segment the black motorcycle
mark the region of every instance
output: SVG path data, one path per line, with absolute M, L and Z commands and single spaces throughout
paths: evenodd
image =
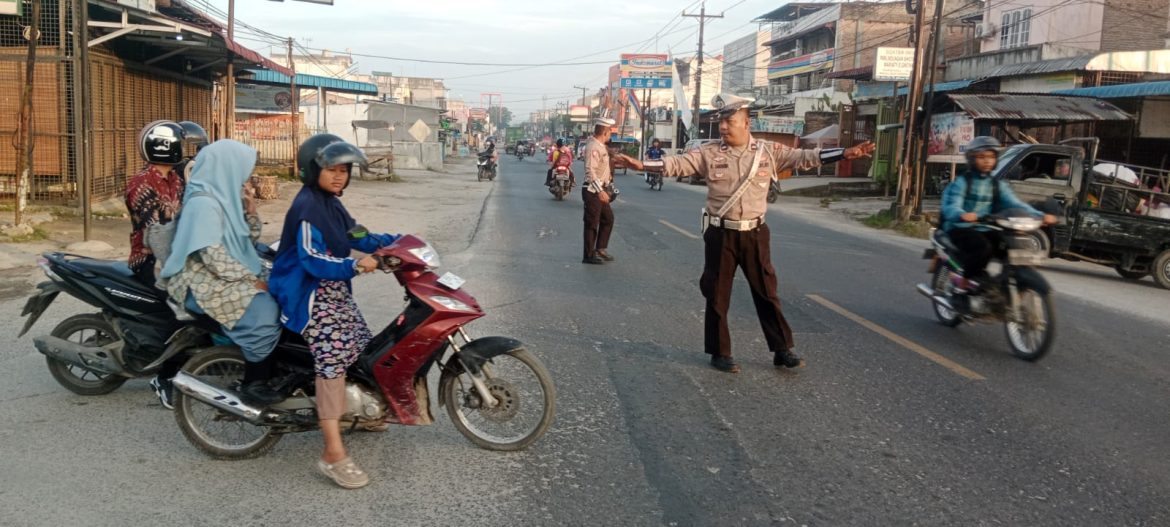
M 931 284 L 918 284 L 917 291 L 931 299 L 937 319 L 945 326 L 955 327 L 964 322 L 1004 322 L 1008 342 L 1015 356 L 1027 361 L 1037 361 L 1050 350 L 1055 337 L 1054 307 L 1049 283 L 1035 268 L 1047 261 L 1048 255 L 1036 246 L 1030 233 L 1040 229 L 1043 220 L 1011 210 L 986 217 L 981 223 L 1001 235 L 995 258 L 1002 264 L 998 273 L 983 280 L 976 291 L 961 294 L 955 291 L 954 279 L 963 272 L 955 256 L 960 252 L 943 231 L 937 229 L 931 236 L 932 247 L 926 251 L 923 257 L 932 261 L 928 270 L 932 276 Z
M 768 203 L 772 203 L 776 202 L 781 192 L 781 188 L 779 180 L 773 179 L 770 184 L 769 190 L 766 199 Z
M 485 180 L 494 181 L 497 174 L 497 166 L 493 158 L 493 154 L 489 152 L 483 152 L 478 154 L 477 167 L 477 181 L 483 181 Z
M 663 175 L 659 172 L 645 172 L 645 178 L 648 185 L 651 190 L 657 190 L 661 191 L 663 187 Z

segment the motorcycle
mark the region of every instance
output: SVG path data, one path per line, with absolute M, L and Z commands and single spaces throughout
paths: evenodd
M 773 179 L 770 184 L 766 199 L 768 203 L 775 203 L 780 195 L 781 191 L 781 188 L 779 180 Z
M 645 179 L 649 186 L 651 190 L 657 189 L 657 190 L 661 191 L 663 187 L 663 177 L 661 173 L 657 172 L 645 172 Z
M 497 174 L 497 166 L 493 158 L 493 154 L 489 153 L 478 153 L 477 168 L 477 181 L 483 181 L 485 180 L 494 181 Z
M 516 156 L 518 161 L 523 161 L 524 157 L 529 154 L 526 148 L 518 146 L 515 151 Z
M 164 363 L 187 352 L 186 347 L 200 338 L 187 323 L 192 321 L 180 319 L 165 290 L 146 286 L 136 278 L 124 260 L 103 260 L 56 252 L 44 253 L 38 264 L 49 280 L 36 285 L 37 291 L 27 300 L 20 316 L 28 317 L 18 337 L 25 335 L 35 324 L 60 293 L 64 292 L 100 310 L 99 312 L 74 315 L 59 323 L 48 334 L 33 338 L 35 348 L 45 356 L 50 375 L 62 386 L 76 394 L 91 396 L 109 394 L 130 379 L 155 376 Z M 276 251 L 259 243 L 257 248 L 265 265 L 269 265 Z M 218 332 L 220 325 L 209 319 L 202 319 L 197 322 L 206 330 Z
M 464 281 L 450 272 L 438 277 L 439 256 L 427 242 L 409 235 L 374 253 L 380 270 L 393 274 L 406 291 L 406 309 L 377 334 L 346 372 L 346 411 L 340 421 L 353 428 L 379 424 L 428 425 L 433 423 L 428 375 L 433 367 L 439 368 L 438 400 L 458 430 L 474 444 L 488 450 L 509 451 L 525 449 L 543 435 L 554 418 L 556 393 L 550 374 L 540 360 L 515 339 L 495 336 L 472 339 L 463 326 L 485 314 L 478 302 L 462 288 Z M 215 459 L 249 459 L 266 453 L 286 434 L 318 429 L 314 392 L 313 357 L 301 336 L 285 331 L 276 349 L 276 373 L 270 384 L 289 398 L 266 408 L 243 403 L 237 390 L 245 362 L 238 348 L 218 346 L 197 350 L 173 381 L 176 391 L 174 415 L 179 427 L 191 444 Z M 366 233 L 360 226 L 350 233 L 359 237 Z
M 1049 282 L 1035 269 L 1048 259 L 1048 255 L 1036 247 L 1030 234 L 1041 228 L 1042 220 L 1008 211 L 986 217 L 981 223 L 1002 235 L 996 258 L 1001 264 L 999 272 L 979 285 L 978 290 L 967 294 L 956 294 L 954 283 L 962 270 L 956 260 L 957 249 L 944 232 L 937 230 L 931 233 L 931 246 L 922 257 L 931 260 L 928 270 L 932 277 L 930 284 L 919 284 L 916 289 L 931 300 L 936 317 L 946 327 L 955 327 L 964 322 L 1003 322 L 1008 343 L 1014 355 L 1026 361 L 1037 361 L 1051 349 L 1055 335 L 1054 308 Z
M 563 166 L 558 166 L 553 169 L 553 178 L 549 186 L 549 191 L 554 195 L 555 199 L 559 201 L 564 200 L 567 195 L 571 192 L 573 185 L 571 173 L 569 167 Z

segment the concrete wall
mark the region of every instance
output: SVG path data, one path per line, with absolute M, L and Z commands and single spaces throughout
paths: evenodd
M 325 131 L 335 134 L 362 147 L 393 147 L 395 168 L 442 170 L 444 157 L 442 146 L 437 140 L 438 122 L 438 111 L 434 109 L 395 104 L 373 103 L 367 104 L 333 105 L 326 107 Z M 385 120 L 395 127 L 395 131 L 358 129 L 354 130 L 351 123 L 356 120 Z M 432 129 L 429 136 L 422 144 L 412 138 L 407 131 L 419 118 Z M 313 123 L 317 120 L 316 107 L 304 108 L 306 122 Z
M 1170 7 L 1170 0 L 1108 0 L 1108 8 L 1104 10 L 1100 46 L 1102 51 L 1122 51 L 1156 49 L 1162 48 L 1165 44 L 1166 24 L 1166 16 Z
M 873 65 L 876 57 L 876 45 L 895 47 L 905 46 L 905 38 L 895 39 L 890 42 L 881 43 L 902 31 L 908 31 L 913 21 L 913 16 L 905 13 L 905 3 L 872 4 L 864 3 L 841 4 L 841 19 L 837 21 L 835 46 L 836 50 L 833 71 L 849 70 Z
M 983 39 L 981 47 L 983 52 L 992 52 L 1001 50 L 1002 21 L 1004 13 L 1026 8 L 1031 8 L 1032 14 L 1029 29 L 1028 42 L 1021 47 L 1048 43 L 1081 49 L 1083 53 L 1101 50 L 1102 22 L 1106 10 L 1103 3 L 1089 2 L 1068 2 L 1064 0 L 1028 0 L 1021 2 L 989 2 L 983 21 L 994 25 L 995 31 Z M 1166 11 L 1162 10 L 1160 15 L 1165 17 Z M 1111 5 L 1118 0 L 1108 0 Z M 1164 30 L 1159 28 L 1158 35 Z
M 722 91 L 728 93 L 734 93 L 767 84 L 767 65 L 770 54 L 770 49 L 762 44 L 769 39 L 770 31 L 758 31 L 731 42 L 723 47 L 724 61 L 722 83 Z
M 1077 56 L 1085 54 L 1085 50 L 1066 47 L 1054 44 L 1045 44 L 1036 46 L 1003 50 L 949 60 L 945 69 L 945 81 L 982 78 L 989 72 L 999 66 L 1017 64 Z
M 1073 72 L 1063 72 L 1053 74 L 1005 78 L 1001 80 L 1000 93 L 1048 93 L 1058 90 L 1077 88 L 1077 74 Z

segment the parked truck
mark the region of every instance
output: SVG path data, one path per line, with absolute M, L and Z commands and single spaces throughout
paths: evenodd
M 1057 215 L 1059 222 L 1037 233 L 1035 241 L 1053 257 L 1074 261 L 1084 261 L 1112 267 L 1125 279 L 1139 280 L 1150 274 L 1161 287 L 1170 289 L 1170 219 L 1157 216 L 1162 207 L 1170 207 L 1170 171 L 1147 167 L 1096 160 L 1098 138 L 1078 138 L 1064 141 L 1060 144 L 1024 144 L 1011 146 L 1002 152 L 995 176 L 1007 180 L 1020 198 L 1042 210 Z

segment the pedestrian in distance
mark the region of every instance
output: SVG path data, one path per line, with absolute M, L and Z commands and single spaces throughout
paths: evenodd
M 797 368 L 804 365 L 803 359 L 794 353 L 792 331 L 782 312 L 777 290 L 777 275 L 771 261 L 770 231 L 766 222 L 767 196 L 770 185 L 779 172 L 793 168 L 808 169 L 842 159 L 858 159 L 872 154 L 875 145 L 869 142 L 845 149 L 796 149 L 753 138 L 750 131 L 749 99 L 720 93 L 713 98 L 712 105 L 718 112 L 721 141 L 708 143 L 693 151 L 643 163 L 629 156 L 620 155 L 621 162 L 638 170 L 662 172 L 666 176 L 682 177 L 700 175 L 707 181 L 707 202 L 702 214 L 704 248 L 704 266 L 700 282 L 700 289 L 706 301 L 704 325 L 704 351 L 711 356 L 711 365 L 720 371 L 736 373 L 741 369 L 733 358 L 727 315 L 736 268 L 743 270 L 775 366 L 779 368 Z
M 614 217 L 611 205 L 613 189 L 613 171 L 606 142 L 609 138 L 616 123 L 613 119 L 602 117 L 594 120 L 593 134 L 587 142 L 582 156 L 585 163 L 585 179 L 582 189 L 584 205 L 584 249 L 582 262 L 588 264 L 601 264 L 616 260 L 606 251 L 614 223 Z

